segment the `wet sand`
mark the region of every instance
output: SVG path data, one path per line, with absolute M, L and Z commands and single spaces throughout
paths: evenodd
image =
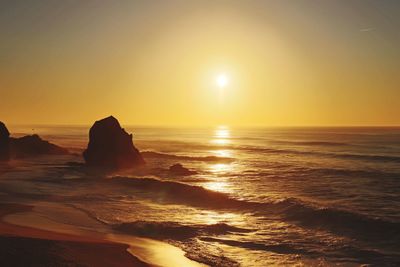
M 3 266 L 152 266 L 135 257 L 127 252 L 128 245 L 120 243 L 111 242 L 93 237 L 72 235 L 12 224 L 5 222 L 3 218 L 11 214 L 29 212 L 33 207 L 18 204 L 6 203 L 0 203 L 0 265 Z
M 0 266 L 189 266 L 205 266 L 186 258 L 180 249 L 163 242 L 116 233 L 108 231 L 105 226 L 93 220 L 82 213 L 72 208 L 56 204 L 46 203 L 39 203 L 32 206 L 10 203 L 0 203 Z M 65 217 L 71 220 L 67 223 L 59 222 L 57 217 L 63 215 L 62 221 Z M 80 228 L 73 224 L 78 221 L 80 222 Z

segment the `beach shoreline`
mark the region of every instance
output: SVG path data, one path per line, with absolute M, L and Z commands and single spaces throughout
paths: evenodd
M 45 207 L 12 203 L 0 203 L 0 245 L 1 249 L 0 258 L 0 265 L 5 266 L 11 265 L 16 266 L 38 265 L 43 266 L 147 266 L 171 266 L 177 264 L 185 264 L 185 266 L 205 266 L 186 258 L 183 251 L 171 245 L 158 241 L 119 234 L 97 232 L 96 228 L 92 231 L 69 224 L 65 224 L 55 221 L 50 212 L 44 216 L 42 211 L 56 209 L 58 204 Z M 80 219 L 82 215 L 77 212 L 73 215 Z M 67 208 L 71 215 L 75 211 L 71 208 Z

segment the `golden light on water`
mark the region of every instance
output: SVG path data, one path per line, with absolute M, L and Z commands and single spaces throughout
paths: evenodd
M 214 144 L 221 145 L 221 146 L 226 145 L 230 143 L 231 134 L 230 129 L 226 126 L 220 126 L 215 129 L 213 134 L 211 142 Z M 219 181 L 213 181 L 205 183 L 204 186 L 206 188 L 215 191 L 225 192 L 229 192 L 229 183 L 225 181 L 217 180 Z M 223 174 L 232 171 L 233 167 L 231 163 L 217 163 L 209 165 L 210 171 L 215 174 Z M 210 151 L 214 154 L 219 157 L 231 157 L 231 151 L 227 149 L 218 149 Z
M 232 170 L 232 168 L 231 164 L 221 163 L 217 163 L 219 164 L 214 164 L 210 166 L 211 171 L 215 173 L 219 173 L 226 172 Z
M 231 136 L 229 128 L 225 126 L 220 126 L 215 130 L 212 141 L 211 142 L 218 145 L 225 145 L 229 143 L 230 143 L 230 138 Z
M 231 134 L 230 129 L 226 126 L 220 126 L 215 129 L 211 143 L 223 146 L 224 145 L 226 145 L 230 143 Z M 221 173 L 226 172 L 231 170 L 232 168 L 231 164 L 221 163 L 217 163 L 210 166 L 212 172 L 217 173 Z M 215 154 L 220 157 L 229 157 L 231 156 L 231 152 L 229 150 L 225 149 L 219 149 L 211 151 Z
M 230 191 L 228 187 L 229 184 L 227 182 L 221 181 L 216 181 L 212 182 L 208 182 L 203 184 L 203 186 L 207 189 L 220 192 L 229 193 Z
M 229 138 L 230 136 L 230 130 L 225 126 L 219 126 L 215 132 L 215 133 L 214 137 L 221 138 Z
M 219 150 L 214 150 L 210 152 L 216 155 L 214 156 L 223 157 L 232 157 L 232 152 L 230 150 L 226 150 L 223 149 Z
M 230 143 L 231 142 L 227 139 L 213 139 L 211 142 L 218 145 L 225 145 Z
M 241 223 L 245 217 L 239 214 L 235 213 L 226 212 L 222 212 L 207 210 L 203 210 L 195 217 L 193 219 L 199 222 L 199 223 L 214 224 L 220 223 L 228 221 L 230 222 Z

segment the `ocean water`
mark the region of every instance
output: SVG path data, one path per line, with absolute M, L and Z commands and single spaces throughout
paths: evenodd
M 156 128 L 126 127 L 127 131 L 133 133 L 135 145 L 142 151 L 147 163 L 143 168 L 112 174 L 94 173 L 75 163 L 83 162 L 81 154 L 88 141 L 88 127 L 19 126 L 9 128 L 14 136 L 37 133 L 47 140 L 68 148 L 74 154 L 67 156 L 44 157 L 14 161 L 0 175 L 0 200 L 58 202 L 80 210 L 116 231 L 165 241 L 184 249 L 188 258 L 214 266 L 265 266 L 270 265 L 297 266 L 358 266 L 364 264 L 374 266 L 400 266 L 400 128 L 288 128 L 238 129 L 221 126 L 211 129 Z M 177 162 L 198 173 L 190 176 L 171 175 L 167 168 Z

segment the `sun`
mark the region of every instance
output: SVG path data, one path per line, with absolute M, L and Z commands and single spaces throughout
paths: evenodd
M 216 84 L 221 88 L 225 88 L 227 85 L 229 81 L 227 76 L 225 75 L 227 74 L 219 74 L 216 78 Z

